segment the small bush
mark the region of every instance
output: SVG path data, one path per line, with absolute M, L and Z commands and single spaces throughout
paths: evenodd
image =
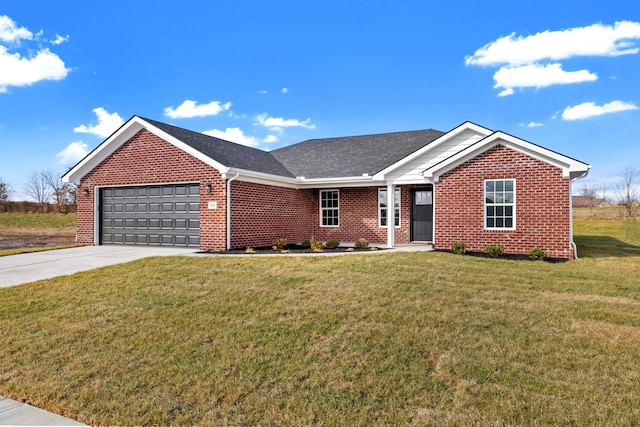
M 311 240 L 307 239 L 301 242 L 300 246 L 305 249 L 311 248 Z
M 486 245 L 485 247 L 487 251 L 490 256 L 496 258 L 500 256 L 504 251 L 504 245 Z
M 547 256 L 545 252 L 541 249 L 537 247 L 533 247 L 529 252 L 529 257 L 533 260 L 544 260 Z
M 285 238 L 277 238 L 273 240 L 272 246 L 273 250 L 279 250 L 286 249 L 287 243 L 287 239 Z
M 312 251 L 317 253 L 319 252 L 323 252 L 324 245 L 322 241 L 315 240 L 315 239 L 313 236 L 310 241 L 310 247 Z
M 324 246 L 328 249 L 336 249 L 340 244 L 340 242 L 334 239 L 329 239 Z
M 361 238 L 357 240 L 354 245 L 356 249 L 365 249 L 368 247 L 369 243 L 365 238 Z
M 456 254 L 462 255 L 466 253 L 466 243 L 462 241 L 456 241 L 451 244 L 452 252 Z
M 251 247 L 246 247 L 245 252 L 247 254 L 252 254 L 256 253 L 255 249 L 254 249 Z

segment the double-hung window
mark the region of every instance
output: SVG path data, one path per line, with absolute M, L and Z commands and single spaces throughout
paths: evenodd
M 484 184 L 485 206 L 485 229 L 515 229 L 515 190 L 515 179 L 493 179 L 491 180 L 485 180 Z
M 328 227 L 339 227 L 339 190 L 320 190 L 320 225 Z
M 387 217 L 387 208 L 388 204 L 387 189 L 379 189 L 378 193 L 379 211 L 379 227 L 386 227 L 388 222 Z M 401 195 L 400 188 L 396 188 L 394 192 L 394 221 L 395 227 L 400 227 L 400 201 Z

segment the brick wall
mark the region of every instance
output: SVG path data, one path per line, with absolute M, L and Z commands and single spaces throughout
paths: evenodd
M 503 146 L 497 146 L 443 175 L 435 186 L 435 197 L 434 216 L 435 228 L 434 245 L 436 249 L 450 249 L 453 241 L 464 241 L 467 245 L 467 250 L 486 252 L 485 245 L 505 245 L 505 253 L 528 254 L 530 249 L 536 246 L 543 249 L 549 257 L 572 258 L 573 253 L 570 241 L 569 179 L 563 177 L 560 169 Z M 516 230 L 484 230 L 484 179 L 512 178 L 516 180 Z
M 342 242 L 354 242 L 360 238 L 366 238 L 370 243 L 387 244 L 387 228 L 378 227 L 378 188 L 386 189 L 386 187 L 369 187 L 367 188 L 340 188 L 340 227 L 319 227 L 319 190 L 314 190 L 314 203 L 315 209 L 314 213 L 315 235 L 320 240 L 336 239 Z M 395 229 L 395 244 L 405 244 L 410 242 L 410 231 L 411 199 L 410 188 L 416 186 L 400 186 L 401 193 L 400 214 L 400 227 Z
M 187 182 L 200 182 L 200 249 L 224 249 L 226 245 L 226 185 L 218 171 L 146 130 L 141 130 L 82 179 L 78 192 L 77 207 L 78 211 L 77 238 L 80 243 L 94 244 L 94 186 L 114 186 Z M 209 201 L 217 201 L 217 209 L 206 209 Z M 208 193 L 206 186 L 207 181 L 212 184 L 212 192 Z M 91 191 L 88 197 L 83 194 L 86 187 Z
M 299 190 L 238 181 L 231 181 L 231 248 L 237 248 L 271 246 L 275 238 L 286 238 L 289 243 L 297 243 L 310 238 L 314 231 L 313 217 L 317 218 L 317 206 L 314 202 L 313 190 Z

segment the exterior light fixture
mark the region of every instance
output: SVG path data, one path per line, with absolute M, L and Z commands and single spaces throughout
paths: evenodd
M 88 188 L 84 188 L 83 192 L 85 197 L 89 197 L 90 193 L 90 190 Z
M 211 182 L 208 182 L 204 185 L 206 186 L 206 190 L 207 194 L 211 194 L 212 192 L 212 186 Z

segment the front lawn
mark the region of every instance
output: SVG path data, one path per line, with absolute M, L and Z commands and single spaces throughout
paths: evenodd
M 153 258 L 12 288 L 0 289 L 0 393 L 91 424 L 268 425 L 504 425 L 550 424 L 555 425 L 637 425 L 640 421 L 640 263 L 638 228 L 624 231 L 625 223 L 612 221 L 608 226 L 575 225 L 583 235 L 576 238 L 583 259 L 558 264 L 479 258 L 442 253 L 385 253 L 331 257 L 179 257 Z M 619 244 L 606 252 L 610 234 Z

